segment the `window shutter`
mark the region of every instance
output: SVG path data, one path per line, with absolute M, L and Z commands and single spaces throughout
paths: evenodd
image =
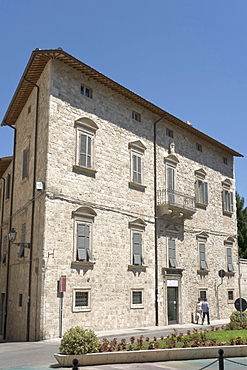
M 85 134 L 81 133 L 80 136 L 80 152 L 79 161 L 79 165 L 86 167 L 86 140 L 87 136 Z
M 196 183 L 196 202 L 199 203 L 200 201 L 200 190 L 199 181 L 197 178 Z
M 87 136 L 87 141 L 88 143 L 87 148 L 88 146 L 87 155 L 87 167 L 90 168 L 91 168 L 91 159 L 92 143 L 92 138 L 89 136 Z
M 22 224 L 21 237 L 21 243 L 25 243 L 26 239 L 26 223 L 24 223 Z
M 169 261 L 170 267 L 175 267 L 173 268 L 177 267 L 176 255 L 175 246 L 175 239 L 171 238 L 169 238 L 168 241 L 168 247 L 169 251 L 168 249 Z
M 142 182 L 142 178 L 141 161 L 142 160 L 141 156 L 139 156 L 133 153 L 132 156 L 133 175 L 133 182 L 141 184 Z
M 78 260 L 88 260 L 88 256 L 89 258 L 91 255 L 89 249 L 89 225 L 85 224 L 77 224 L 77 248 Z
M 226 200 L 227 195 L 227 191 L 224 189 L 223 188 L 222 195 L 223 210 L 223 211 L 227 211 L 227 198 Z
M 232 252 L 231 248 L 227 248 L 227 263 L 228 271 L 230 272 L 234 271 L 232 263 Z
M 7 247 L 7 235 L 5 235 L 3 241 L 3 253 L 1 261 L 2 263 L 6 263 L 6 259 Z
M 230 199 L 229 201 L 230 205 L 230 212 L 234 213 L 233 212 L 233 192 L 231 192 L 229 193 Z
M 208 183 L 206 182 L 204 182 L 204 204 L 207 205 L 208 203 Z
M 167 167 L 167 180 L 168 198 L 168 202 L 169 204 L 173 204 L 175 200 L 174 191 L 175 185 L 174 178 L 174 174 L 175 172 L 173 168 L 169 167 Z
M 28 178 L 28 170 L 29 154 L 29 149 L 27 149 L 23 151 L 23 158 L 22 175 L 22 179 L 26 178 L 27 176 Z
M 142 261 L 142 237 L 141 233 L 133 233 L 133 264 L 136 265 L 141 265 Z
M 200 243 L 199 245 L 200 261 L 200 266 L 202 270 L 207 269 L 207 266 L 205 252 L 205 245 L 204 243 Z

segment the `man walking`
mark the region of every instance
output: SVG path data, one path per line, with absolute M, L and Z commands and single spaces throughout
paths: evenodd
M 210 307 L 208 303 L 206 298 L 205 297 L 204 301 L 203 301 L 201 306 L 203 315 L 202 320 L 202 325 L 203 325 L 205 318 L 206 315 L 207 317 L 207 324 L 210 325 L 210 321 L 209 312 Z

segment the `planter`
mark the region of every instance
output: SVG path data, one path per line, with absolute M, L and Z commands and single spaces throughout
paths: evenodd
M 224 352 L 224 357 L 247 357 L 247 345 L 241 345 L 235 346 L 217 346 L 209 347 L 187 348 L 161 349 L 147 350 L 123 351 L 112 352 L 94 353 L 79 355 L 71 355 L 53 354 L 60 365 L 61 366 L 68 367 L 72 366 L 72 362 L 75 357 L 78 361 L 78 366 L 109 364 L 120 363 L 137 363 L 148 362 L 171 361 L 194 359 L 217 358 L 219 357 L 218 351 L 223 348 Z

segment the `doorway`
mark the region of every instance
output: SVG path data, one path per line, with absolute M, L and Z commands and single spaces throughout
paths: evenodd
M 168 323 L 169 325 L 178 323 L 178 287 L 167 287 L 167 296 L 168 314 Z

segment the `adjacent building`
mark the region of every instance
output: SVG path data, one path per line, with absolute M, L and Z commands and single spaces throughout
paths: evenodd
M 227 318 L 234 309 L 234 301 L 238 295 L 238 256 L 235 205 L 235 183 L 233 157 L 242 155 L 127 89 L 59 48 L 54 50 L 34 49 L 2 123 L 15 133 L 13 157 L 1 158 L 0 163 L 0 215 L 1 219 L 0 240 L 1 252 L 0 275 L 0 335 L 9 340 L 38 340 L 61 336 L 64 331 L 76 325 L 95 330 L 120 329 L 130 327 L 162 325 L 192 322 L 198 297 L 207 298 L 210 304 L 212 319 Z M 223 280 L 219 277 L 220 269 L 226 271 Z

